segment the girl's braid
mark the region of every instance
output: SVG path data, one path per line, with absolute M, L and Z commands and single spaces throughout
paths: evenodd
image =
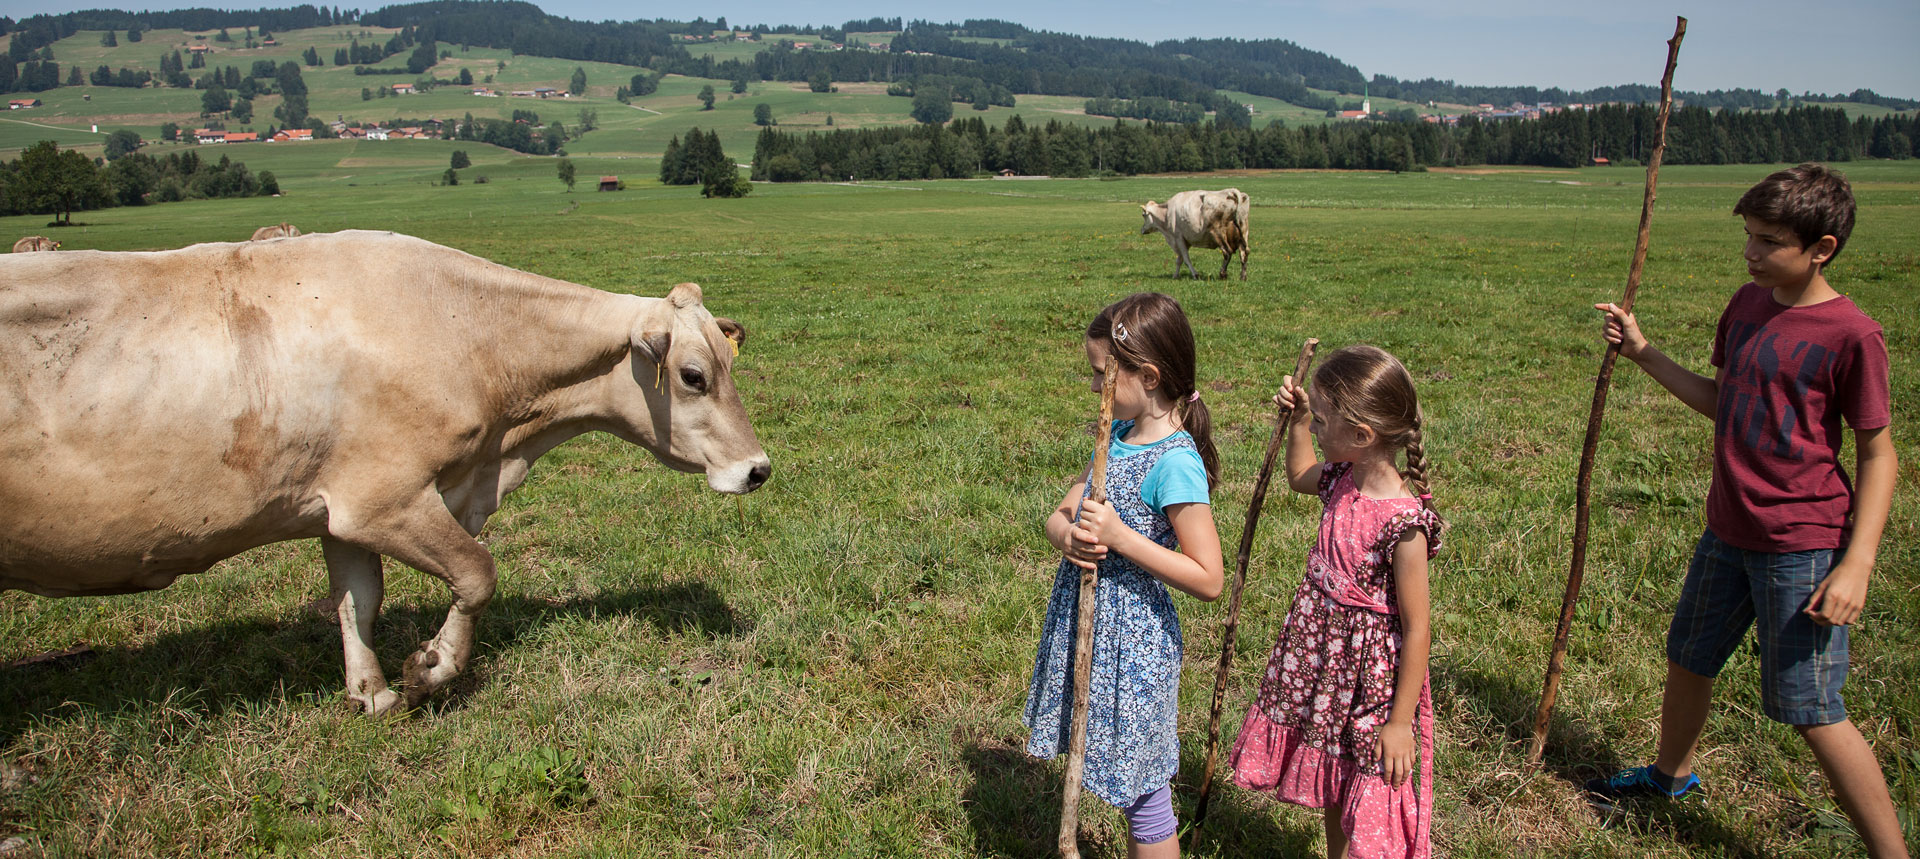
M 1425 496 L 1430 494 L 1428 479 L 1428 465 L 1424 453 L 1422 429 L 1423 415 L 1417 408 L 1411 428 L 1406 437 L 1406 446 L 1407 462 L 1406 475 L 1416 495 Z
M 1446 529 L 1447 523 L 1434 508 L 1430 493 L 1427 457 L 1424 453 L 1422 429 L 1424 411 L 1416 407 L 1406 446 L 1407 464 L 1406 475 L 1412 488 L 1421 501 L 1422 506 L 1438 520 L 1438 529 Z M 1438 535 L 1429 535 L 1430 540 Z

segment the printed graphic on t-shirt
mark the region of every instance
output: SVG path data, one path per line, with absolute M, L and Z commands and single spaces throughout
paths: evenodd
M 1835 354 L 1820 344 L 1796 339 L 1782 354 L 1780 335 L 1767 331 L 1765 324 L 1735 321 L 1728 326 L 1729 360 L 1724 384 L 1731 385 L 1730 395 L 1721 396 L 1715 431 L 1724 438 L 1752 449 L 1765 450 L 1782 459 L 1802 460 L 1805 439 L 1795 439 L 1795 429 L 1799 424 L 1799 410 L 1815 380 L 1828 372 Z M 1790 385 L 1770 386 L 1767 381 L 1782 377 L 1783 368 L 1792 374 Z M 1769 389 L 1781 395 L 1770 399 L 1764 395 Z

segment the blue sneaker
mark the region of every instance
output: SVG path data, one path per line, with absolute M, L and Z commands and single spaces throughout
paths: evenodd
M 1677 789 L 1669 790 L 1662 786 L 1656 775 L 1655 766 L 1651 765 L 1623 770 L 1608 778 L 1588 780 L 1586 790 L 1595 798 L 1606 801 L 1652 797 L 1681 798 L 1700 785 L 1697 775 L 1690 773 Z

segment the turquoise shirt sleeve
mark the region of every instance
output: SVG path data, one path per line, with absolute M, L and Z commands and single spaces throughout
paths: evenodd
M 1140 487 L 1142 500 L 1164 516 L 1166 507 L 1183 503 L 1211 503 L 1205 467 L 1197 451 L 1182 448 L 1164 454 L 1148 474 Z

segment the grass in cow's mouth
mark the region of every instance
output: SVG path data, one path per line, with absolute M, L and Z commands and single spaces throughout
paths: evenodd
M 1415 371 L 1429 415 L 1436 498 L 1455 527 L 1434 572 L 1439 846 L 1448 856 L 1828 856 L 1856 852 L 1794 733 L 1758 717 L 1755 663 L 1744 651 L 1730 664 L 1700 761 L 1716 790 L 1706 803 L 1595 814 L 1579 784 L 1650 755 L 1668 615 L 1702 517 L 1711 429 L 1630 367 L 1617 372 L 1601 452 L 1587 580 L 1543 773 L 1523 761 L 1567 563 L 1575 463 L 1601 349 L 1592 302 L 1622 291 L 1644 176 L 1634 168 L 1582 170 L 1573 186 L 1533 171 L 1410 175 L 1289 173 L 1232 177 L 1254 200 L 1249 281 L 1174 281 L 1165 242 L 1138 234 L 1138 202 L 1226 182 L 1202 177 L 1030 182 L 916 182 L 914 191 L 760 183 L 745 200 L 712 201 L 631 178 L 627 193 L 565 195 L 549 161 L 475 156 L 493 182 L 430 189 L 447 149 L 423 140 L 395 165 L 358 167 L 352 190 L 329 178 L 346 144 L 261 149 L 248 166 L 275 170 L 289 197 L 105 210 L 59 238 L 70 248 L 148 249 L 229 238 L 287 219 L 306 231 L 394 228 L 533 272 L 643 295 L 698 281 L 710 308 L 749 326 L 737 380 L 775 474 L 741 505 L 603 435 L 577 439 L 546 457 L 483 533 L 503 572 L 469 672 L 413 718 L 387 723 L 347 713 L 337 627 L 307 606 L 327 588 L 312 542 L 265 547 L 157 594 L 64 600 L 0 594 L 0 664 L 87 643 L 98 657 L 74 670 L 0 669 L 0 837 L 22 833 L 48 855 L 1041 856 L 1053 847 L 1061 768 L 1027 759 L 1019 716 L 1053 567 L 1039 524 L 1090 445 L 1079 330 L 1100 305 L 1142 288 L 1175 294 L 1194 319 L 1203 385 L 1225 461 L 1215 517 L 1232 546 L 1271 425 L 1268 398 L 1305 337 L 1383 345 Z M 1639 310 L 1650 337 L 1686 364 L 1704 368 L 1716 315 L 1742 278 L 1733 196 L 1771 168 L 1666 166 Z M 1920 493 L 1900 491 L 1854 649 L 1847 701 L 1910 815 L 1920 820 L 1920 776 L 1901 781 L 1920 708 Z M 1860 224 L 1832 278 L 1888 329 L 1904 486 L 1920 478 L 1920 362 L 1911 291 L 1920 280 L 1920 165 L 1845 164 L 1861 202 Z M 1227 729 L 1231 737 L 1299 577 L 1318 507 L 1270 496 L 1249 579 Z M 1194 854 L 1289 857 L 1318 849 L 1319 818 L 1221 785 Z M 1180 601 L 1189 665 L 1183 695 L 1182 813 L 1190 814 L 1225 603 Z M 389 672 L 441 623 L 449 598 L 438 582 L 392 563 L 376 643 Z M 1091 800 L 1082 816 L 1089 856 L 1123 855 L 1125 823 Z M 583 157 L 579 174 L 633 173 L 635 162 Z M 0 220 L 24 236 L 33 218 Z

